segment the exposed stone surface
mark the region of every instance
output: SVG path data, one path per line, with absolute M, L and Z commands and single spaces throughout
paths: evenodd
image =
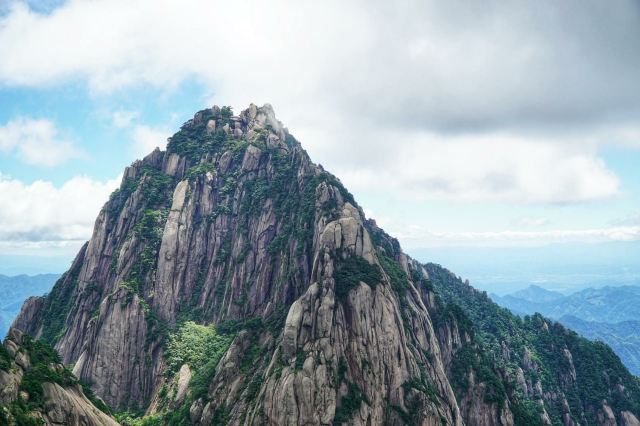
M 476 339 L 463 317 L 441 305 L 424 267 L 403 253 L 398 243 L 370 221 L 339 181 L 312 162 L 302 148 L 277 119 L 270 105 L 250 107 L 235 117 L 225 108 L 214 107 L 195 114 L 170 141 L 166 152 L 157 150 L 126 168 L 120 189 L 114 193 L 97 218 L 91 240 L 80 251 L 68 273 L 60 279 L 49 297 L 28 299 L 13 326 L 54 343 L 66 364 L 75 364 L 74 373 L 92 385 L 97 394 L 116 409 L 145 409 L 154 414 L 168 407 L 160 393 L 171 388 L 170 410 L 189 404 L 185 412 L 192 424 L 299 425 L 351 424 L 356 425 L 516 425 L 515 400 L 541 406 L 534 416 L 542 423 L 585 424 L 579 413 L 573 413 L 562 392 L 543 388 L 533 350 L 516 351 L 504 341 L 498 343 L 501 360 L 485 359 L 492 376 L 476 371 L 460 375 L 460 354 L 481 358 Z M 175 378 L 165 378 L 164 344 L 168 332 L 184 319 L 221 326 L 238 325 L 233 342 L 214 370 L 207 392 L 192 398 L 190 384 L 197 373 L 184 364 Z M 634 426 L 637 413 L 608 411 L 606 403 L 599 405 L 600 424 L 618 420 Z M 574 357 L 566 348 L 560 357 L 569 365 L 562 377 L 563 387 L 576 386 L 577 376 Z M 12 398 L 16 391 L 10 379 L 0 377 L 8 386 L 2 395 Z M 520 366 L 509 372 L 496 367 L 507 361 Z M 496 397 L 496 385 L 502 385 L 504 392 Z
M 640 422 L 633 413 L 632 413 L 628 411 L 622 411 L 621 414 L 623 421 L 623 426 L 640 426 Z
M 46 425 L 95 426 L 115 426 L 118 422 L 94 406 L 84 394 L 81 387 L 77 384 L 64 387 L 56 383 L 42 382 L 43 401 L 41 406 L 36 406 L 29 412 L 29 416 L 40 420 Z M 31 368 L 30 354 L 22 347 L 23 341 L 23 334 L 16 329 L 12 329 L 4 342 L 4 346 L 14 357 L 11 367 L 6 371 L 0 369 L 0 410 L 8 410 L 4 413 L 10 424 L 20 425 L 9 413 L 9 405 L 16 402 L 19 396 L 26 399 L 25 403 L 29 402 L 30 395 L 26 392 L 19 390 L 24 376 Z M 62 365 L 49 367 L 61 371 Z M 17 362 L 18 356 L 22 356 L 22 362 Z M 3 418 L 0 414 L 0 423 L 2 423 Z

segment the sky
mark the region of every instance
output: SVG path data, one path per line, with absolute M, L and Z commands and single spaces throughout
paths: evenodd
M 124 167 L 159 146 L 197 111 L 214 105 L 231 105 L 237 113 L 250 104 L 272 104 L 278 117 L 317 162 L 341 178 L 368 214 L 421 260 L 448 261 L 460 267 L 489 253 L 501 253 L 503 264 L 512 253 L 542 253 L 545 246 L 580 269 L 613 243 L 630 265 L 639 259 L 636 241 L 640 239 L 640 4 L 636 1 L 409 1 L 261 1 L 161 0 L 114 0 L 24 1 L 0 0 L 0 273 L 62 272 L 91 232 L 97 212 L 118 184 Z M 591 246 L 588 257 L 580 247 Z

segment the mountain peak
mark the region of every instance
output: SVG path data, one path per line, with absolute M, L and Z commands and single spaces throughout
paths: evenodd
M 215 106 L 198 112 L 169 139 L 166 151 L 155 151 L 126 169 L 120 189 L 113 193 L 96 220 L 93 235 L 47 297 L 29 299 L 14 326 L 54 344 L 65 364 L 74 364 L 74 374 L 91 384 L 97 394 L 118 410 L 143 411 L 162 418 L 164 424 L 389 424 L 418 424 L 477 425 L 559 423 L 562 418 L 580 418 L 582 424 L 595 424 L 603 411 L 621 414 L 640 391 L 618 360 L 576 344 L 575 337 L 538 315 L 524 324 L 489 302 L 488 298 L 440 267 L 422 265 L 403 253 L 398 242 L 368 219 L 340 180 L 316 165 L 278 120 L 269 104 L 260 107 L 252 105 L 235 116 L 231 108 Z M 609 365 L 612 375 L 574 367 L 573 360 L 557 363 L 548 357 L 575 360 L 576 365 Z M 595 384 L 591 400 L 584 400 L 580 383 Z M 625 389 L 608 403 L 611 389 Z
M 187 158 L 192 163 L 197 163 L 209 154 L 213 154 L 234 148 L 235 152 L 245 148 L 248 143 L 261 148 L 277 149 L 285 153 L 300 145 L 276 117 L 273 108 L 269 103 L 259 107 L 251 103 L 248 108 L 234 116 L 232 108 L 227 106 L 215 106 L 197 112 L 192 118 L 182 125 L 179 131 L 168 139 L 167 152 Z
M 547 302 L 565 297 L 563 294 L 558 292 L 549 290 L 537 285 L 533 284 L 526 288 L 512 293 L 507 296 L 513 297 L 531 302 Z

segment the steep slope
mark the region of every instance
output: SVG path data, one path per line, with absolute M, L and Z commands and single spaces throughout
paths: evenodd
M 609 345 L 631 372 L 636 375 L 640 375 L 640 321 L 624 321 L 616 323 L 607 323 L 601 322 L 585 321 L 576 317 L 567 315 L 560 318 L 559 322 L 583 336 L 592 340 L 599 340 Z
M 640 380 L 630 374 L 610 348 L 599 342 L 593 343 L 538 314 L 522 319 L 495 304 L 484 292 L 479 292 L 447 270 L 435 264 L 425 265 L 432 283 L 445 304 L 454 309 L 459 308 L 463 319 L 458 322 L 469 326 L 481 359 L 474 359 L 460 350 L 457 367 L 452 372 L 452 383 L 463 383 L 472 374 L 469 365 L 492 365 L 499 373 L 499 377 L 489 381 L 497 393 L 506 392 L 510 397 L 519 396 L 521 403 L 512 406 L 516 424 L 537 424 L 532 420 L 537 417 L 547 424 L 581 425 L 588 424 L 636 424 L 640 406 Z
M 44 343 L 36 341 L 16 330 L 12 330 L 0 348 L 0 424 L 23 426 L 46 424 L 61 424 L 73 426 L 97 426 L 101 425 L 108 426 L 117 424 L 110 416 L 97 407 L 106 408 L 102 402 L 93 396 L 90 389 L 81 385 L 68 369 L 62 366 L 58 356 L 52 348 Z
M 276 119 L 270 106 L 252 106 L 235 117 L 228 107 L 200 111 L 169 140 L 166 153 L 158 150 L 126 169 L 120 189 L 114 193 L 97 218 L 93 236 L 47 298 L 28 299 L 13 326 L 54 344 L 66 364 L 74 364 L 74 373 L 94 386 L 97 394 L 118 410 L 145 410 L 155 421 L 166 424 L 251 424 L 460 425 L 537 424 L 544 420 L 561 422 L 564 414 L 585 420 L 581 424 L 634 424 L 638 401 L 637 382 L 623 369 L 610 382 L 612 392 L 620 385 L 615 402 L 592 403 L 575 380 L 565 385 L 577 395 L 568 413 L 540 409 L 538 393 L 517 391 L 510 366 L 487 354 L 473 318 L 453 300 L 441 301 L 447 286 L 435 287 L 424 267 L 406 256 L 395 241 L 369 220 L 340 181 L 311 161 L 300 145 Z M 597 361 L 597 347 L 587 343 L 581 362 Z M 565 357 L 565 342 L 559 339 L 553 353 Z M 517 332 L 528 333 L 522 324 L 516 325 Z M 619 360 L 606 360 L 618 370 Z
M 636 307 L 639 302 L 640 287 L 628 286 L 621 287 L 606 287 L 595 289 L 586 289 L 567 296 L 544 301 L 536 297 L 537 291 L 525 293 L 516 292 L 502 297 L 491 295 L 492 299 L 500 305 L 509 308 L 514 314 L 522 316 L 539 312 L 556 320 L 587 338 L 594 340 L 599 340 L 609 345 L 633 374 L 640 374 L 640 316 Z M 628 320 L 619 321 L 624 318 Z

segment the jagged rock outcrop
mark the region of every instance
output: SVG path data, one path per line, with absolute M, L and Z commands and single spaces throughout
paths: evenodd
M 365 218 L 364 213 L 339 180 L 311 161 L 297 140 L 277 120 L 270 105 L 250 107 L 235 117 L 228 107 L 201 110 L 170 139 L 166 151 L 157 150 L 126 168 L 121 185 L 99 213 L 91 240 L 81 249 L 70 270 L 61 278 L 48 297 L 29 299 L 13 326 L 54 344 L 65 364 L 74 364 L 74 373 L 92 385 L 96 393 L 116 409 L 143 409 L 170 424 L 328 425 L 333 424 L 376 425 L 498 425 L 560 423 L 591 424 L 584 419 L 602 424 L 612 420 L 632 425 L 637 412 L 637 385 L 624 378 L 625 391 L 614 395 L 626 404 L 598 401 L 597 407 L 581 393 L 567 402 L 564 391 L 582 386 L 577 354 L 564 347 L 548 349 L 563 360 L 561 377 L 548 379 L 537 358 L 542 349 L 514 344 L 508 338 L 521 324 L 506 331 L 473 323 L 473 303 L 459 305 L 447 294 L 450 279 L 410 258 L 402 252 L 398 242 Z M 188 362 L 202 362 L 197 357 L 176 366 L 175 346 L 167 345 L 186 321 L 215 326 L 229 340 L 223 354 L 212 363 L 193 370 Z M 218 351 L 226 341 L 203 332 L 195 348 Z M 497 339 L 488 348 L 486 335 Z M 555 331 L 543 321 L 545 333 Z
M 0 363 L 0 424 L 17 425 L 35 424 L 81 426 L 114 426 L 118 423 L 107 414 L 95 406 L 86 396 L 81 385 L 75 379 L 62 365 L 55 363 L 55 351 L 33 342 L 29 336 L 24 336 L 19 330 L 11 329 L 2 346 L 2 359 Z

